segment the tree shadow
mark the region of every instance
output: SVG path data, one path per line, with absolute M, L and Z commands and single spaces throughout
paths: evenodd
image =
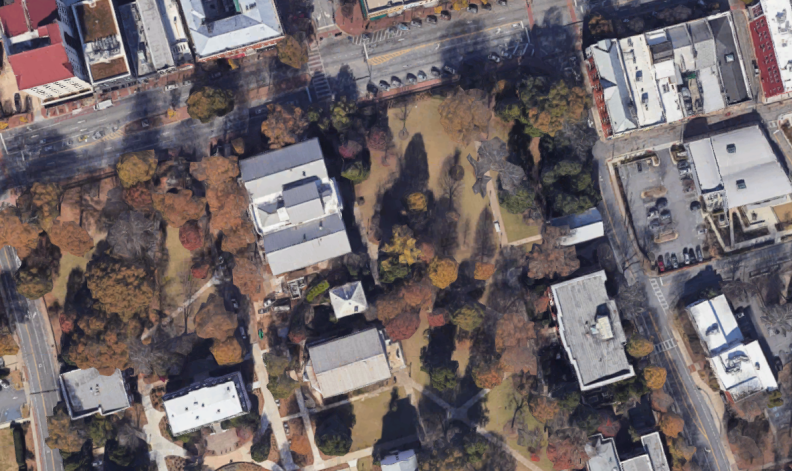
M 411 404 L 410 397 L 399 398 L 398 388 L 394 387 L 391 392 L 388 412 L 382 417 L 382 434 L 380 438 L 374 446 L 373 456 L 382 456 L 389 442 L 410 436 L 416 433 L 418 422 L 418 413 L 416 408 Z
M 359 98 L 359 93 L 356 79 L 350 66 L 344 63 L 341 67 L 337 75 L 333 77 L 328 76 L 328 80 L 331 90 L 335 91 L 336 100 L 342 96 L 353 102 Z
M 494 231 L 493 226 L 494 222 L 493 215 L 487 206 L 481 212 L 476 224 L 474 246 L 473 251 L 473 255 L 478 261 L 483 263 L 495 256 L 497 249 L 497 245 L 493 236 Z

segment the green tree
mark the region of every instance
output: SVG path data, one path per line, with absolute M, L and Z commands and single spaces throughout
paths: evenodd
M 271 435 L 268 428 L 268 432 L 256 439 L 253 443 L 251 447 L 251 456 L 253 460 L 257 462 L 261 462 L 265 461 L 268 457 L 270 452 L 271 444 Z
M 270 378 L 267 387 L 270 391 L 275 399 L 287 399 L 292 393 L 295 390 L 299 387 L 299 383 L 291 378 L 286 373 L 278 377 L 270 376 Z
M 364 182 L 369 178 L 370 174 L 370 169 L 364 162 L 360 161 L 355 161 L 350 165 L 346 166 L 346 168 L 342 171 L 341 176 L 349 180 L 354 184 L 358 184 Z
M 513 214 L 521 214 L 534 206 L 534 193 L 529 189 L 525 187 L 521 187 L 512 194 L 504 191 L 499 192 L 499 197 L 500 207 Z
M 229 90 L 220 89 L 211 87 L 202 87 L 192 93 L 187 101 L 188 109 L 188 113 L 191 118 L 199 120 L 203 123 L 207 123 L 216 117 L 220 117 L 225 115 L 232 111 L 234 107 L 233 93 Z
M 481 307 L 476 304 L 467 304 L 462 307 L 451 314 L 451 322 L 464 330 L 471 332 L 480 326 L 484 317 L 484 313 Z
M 292 35 L 286 35 L 277 45 L 278 59 L 284 64 L 296 69 L 300 69 L 308 60 L 308 55 L 307 46 Z
M 383 283 L 392 283 L 399 279 L 407 277 L 410 273 L 410 269 L 409 265 L 399 263 L 397 257 L 391 257 L 380 261 L 380 265 L 379 269 L 380 279 Z
M 350 427 L 346 424 L 336 415 L 332 415 L 321 423 L 317 429 L 316 436 L 316 445 L 325 455 L 334 456 L 343 456 L 349 453 L 352 443 L 351 432 Z
M 456 373 L 458 366 L 457 362 L 451 362 L 451 364 L 435 368 L 429 371 L 431 386 L 439 391 L 443 391 L 455 388 L 457 383 L 457 377 Z
M 115 436 L 116 432 L 116 428 L 111 416 L 109 417 L 103 417 L 97 414 L 92 417 L 92 418 L 88 428 L 88 432 L 94 446 L 97 447 L 103 447 L 108 439 L 109 438 Z
M 38 299 L 52 291 L 53 286 L 50 269 L 46 267 L 41 267 L 24 265 L 16 272 L 15 277 L 17 291 L 25 297 L 32 300 Z
M 332 103 L 330 107 L 330 121 L 334 129 L 339 132 L 344 132 L 349 129 L 352 123 L 351 116 L 357 112 L 357 106 L 356 101 L 348 100 L 346 96 L 342 96 L 340 99 Z
M 465 444 L 464 450 L 467 461 L 472 464 L 476 465 L 482 462 L 488 449 L 488 445 L 485 439 L 477 437 Z

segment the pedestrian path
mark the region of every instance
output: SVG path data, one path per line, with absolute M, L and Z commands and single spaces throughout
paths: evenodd
M 654 346 L 654 353 L 662 353 L 677 347 L 678 345 L 674 339 L 670 339 L 663 342 L 659 343 Z
M 398 29 L 395 31 L 388 29 L 384 29 L 378 31 L 352 37 L 352 43 L 359 45 L 369 45 L 395 38 L 406 35 L 408 32 Z
M 332 96 L 332 92 L 325 73 L 321 56 L 318 46 L 315 42 L 309 44 L 308 63 L 308 68 L 311 79 L 311 87 L 313 91 L 313 95 L 317 98 L 317 102 L 326 100 Z
M 650 284 L 653 291 L 665 313 L 667 314 L 669 307 L 664 295 L 658 284 L 657 279 L 653 278 L 650 278 Z

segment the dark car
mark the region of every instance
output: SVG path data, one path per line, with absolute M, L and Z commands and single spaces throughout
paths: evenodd
M 498 5 L 505 6 L 507 6 L 507 0 L 498 0 Z
M 659 255 L 657 258 L 657 264 L 659 272 L 661 272 L 661 273 L 665 271 L 665 266 L 664 264 L 662 255 Z
M 407 83 L 412 85 L 413 84 L 417 83 L 417 79 L 416 76 L 410 73 L 408 73 L 406 77 L 406 79 Z
M 689 265 L 691 260 L 688 252 L 689 252 L 687 248 L 684 248 L 683 251 L 683 255 L 684 263 L 685 265 Z
M 488 59 L 493 62 L 495 63 L 499 63 L 502 61 L 501 60 L 500 56 L 496 53 L 491 53 L 488 55 Z
M 430 15 L 426 17 L 426 22 L 430 24 L 437 24 L 438 20 L 436 16 L 434 15 Z
M 452 67 L 448 65 L 446 65 L 443 67 L 443 71 L 451 75 L 455 75 L 457 71 Z
M 471 13 L 478 13 L 478 5 L 474 4 L 471 4 L 467 6 L 467 11 Z
M 694 211 L 698 211 L 701 209 L 701 205 L 700 202 L 696 201 L 692 201 L 690 205 L 690 210 L 696 212 Z
M 441 74 L 441 70 L 436 67 L 433 66 L 430 70 L 431 75 L 435 77 L 439 77 Z
M 421 20 L 419 19 L 414 19 L 411 21 L 411 25 L 417 27 L 417 28 L 421 28 L 423 25 Z
M 679 265 L 677 257 L 675 253 L 672 253 L 671 256 L 671 260 L 673 268 L 676 269 L 680 266 Z
M 481 8 L 486 11 L 491 11 L 492 9 L 492 5 L 488 3 L 481 5 Z
M 393 76 L 391 80 L 391 86 L 394 87 L 398 87 L 402 86 L 402 82 L 401 81 L 398 77 L 394 76 Z
M 696 249 L 696 257 L 698 262 L 702 262 L 703 260 L 703 254 L 700 246 L 697 246 Z
M 14 100 L 15 108 L 17 112 L 21 112 L 21 97 L 19 93 L 15 93 L 14 98 Z
M 663 210 L 662 212 L 661 210 L 660 217 L 661 221 L 665 222 L 669 222 L 671 219 L 671 212 L 668 210 Z
M 448 21 L 452 20 L 451 19 L 451 15 L 449 11 L 445 10 L 444 10 L 442 11 L 441 12 L 440 19 Z
M 380 80 L 379 87 L 384 91 L 389 91 L 390 89 L 390 85 L 387 81 L 383 80 L 381 82 Z
M 427 80 L 427 78 L 428 78 L 426 74 L 423 70 L 419 70 L 417 74 L 417 78 L 422 81 Z
M 668 200 L 665 198 L 659 198 L 656 202 L 656 207 L 661 210 L 667 208 L 668 206 Z

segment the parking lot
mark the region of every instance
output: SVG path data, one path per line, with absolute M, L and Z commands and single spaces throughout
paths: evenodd
M 696 253 L 703 246 L 706 239 L 706 228 L 701 210 L 691 210 L 691 203 L 698 201 L 696 190 L 690 174 L 682 178 L 676 164 L 672 161 L 670 151 L 666 149 L 657 152 L 656 167 L 652 158 L 647 158 L 625 164 L 619 165 L 618 172 L 631 216 L 636 237 L 644 252 L 655 260 L 661 255 L 666 269 L 671 269 L 674 254 L 680 267 L 685 265 L 685 249 L 691 252 L 690 263 L 696 263 Z M 702 258 L 706 259 L 710 256 L 702 250 Z

